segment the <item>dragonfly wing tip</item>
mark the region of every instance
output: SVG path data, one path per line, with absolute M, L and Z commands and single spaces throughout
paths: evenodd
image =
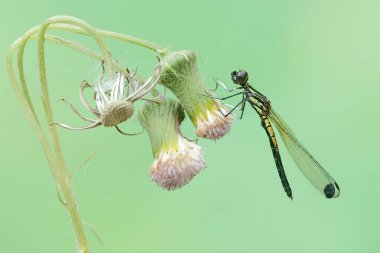
M 335 181 L 334 183 L 330 183 L 326 185 L 324 189 L 324 193 L 326 197 L 327 198 L 329 199 L 335 197 L 335 198 L 339 196 L 340 190 L 338 185 Z

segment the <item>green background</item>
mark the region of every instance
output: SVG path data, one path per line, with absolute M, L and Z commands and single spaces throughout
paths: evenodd
M 132 137 L 121 136 L 115 130 L 102 128 L 81 132 L 59 131 L 68 165 L 72 170 L 95 151 L 95 156 L 74 176 L 74 190 L 82 219 L 95 228 L 104 244 L 100 244 L 90 230 L 86 230 L 92 252 L 152 252 L 156 253 L 231 252 L 313 252 L 335 253 L 380 252 L 379 143 L 378 127 L 380 123 L 380 1 L 188 1 L 184 0 L 168 1 L 3 1 L 0 11 L 1 98 L 0 231 L 0 252 L 75 252 L 75 238 L 67 212 L 57 200 L 55 185 L 40 146 L 11 89 L 5 73 L 5 54 L 8 46 L 28 29 L 53 15 L 64 14 L 78 17 L 97 27 L 145 38 L 163 46 L 170 45 L 173 50 L 192 49 L 200 54 L 199 67 L 207 84 L 213 88 L 213 75 L 229 84 L 229 72 L 241 68 L 250 72 L 251 83 L 271 100 L 273 105 L 309 150 L 334 177 L 342 188 L 339 199 L 327 200 L 309 184 L 296 167 L 280 142 L 285 168 L 293 190 L 294 200 L 290 201 L 283 191 L 274 164 L 268 141 L 253 110 L 247 110 L 244 120 L 235 120 L 230 134 L 218 141 L 200 140 L 208 167 L 183 188 L 172 192 L 163 191 L 148 179 L 149 167 L 153 160 L 147 135 Z M 79 106 L 78 87 L 83 79 L 94 80 L 99 69 L 99 63 L 69 49 L 47 43 L 48 78 L 56 120 L 78 126 L 83 123 L 57 100 L 63 96 Z M 132 69 L 138 65 L 141 74 L 149 74 L 155 62 L 153 53 L 125 43 L 108 40 L 113 56 Z M 40 108 L 36 42 L 27 46 L 26 72 L 36 105 Z M 185 135 L 194 139 L 194 130 L 187 118 L 182 128 Z M 94 46 L 90 40 L 60 32 L 55 33 Z M 140 126 L 131 120 L 122 127 L 128 131 L 138 131 Z

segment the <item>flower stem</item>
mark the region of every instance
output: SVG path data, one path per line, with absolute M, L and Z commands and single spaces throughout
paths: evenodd
M 45 39 L 45 34 L 49 26 L 56 24 L 62 23 L 64 24 L 68 24 L 79 27 L 92 37 L 94 38 L 102 52 L 104 59 L 103 59 L 111 72 L 113 60 L 111 54 L 108 48 L 101 37 L 98 33 L 97 30 L 85 22 L 79 19 L 69 16 L 55 16 L 46 20 L 41 26 L 39 32 L 39 50 L 44 50 L 40 48 L 42 47 Z
M 53 35 L 45 34 L 45 39 L 51 42 L 53 42 L 64 46 L 83 53 L 88 56 L 97 60 L 100 61 L 103 59 L 102 55 L 80 44 L 63 38 L 58 36 Z M 37 36 L 32 36 L 35 37 Z
M 110 66 L 113 62 L 108 49 L 102 39 L 97 33 L 96 30 L 86 23 L 78 19 L 65 16 L 58 16 L 49 19 L 44 22 L 39 29 L 38 50 L 39 68 L 42 96 L 47 121 L 49 125 L 50 134 L 53 142 L 56 155 L 56 178 L 59 185 L 65 198 L 67 205 L 66 205 L 70 214 L 74 227 L 80 252 L 89 252 L 87 241 L 79 215 L 77 211 L 77 205 L 72 194 L 71 180 L 66 166 L 56 128 L 50 125 L 53 121 L 53 114 L 51 108 L 48 90 L 45 59 L 45 33 L 50 25 L 56 23 L 65 23 L 74 24 L 80 27 L 89 33 L 97 42 L 103 54 L 106 65 Z M 111 67 L 109 67 L 110 71 Z
M 86 55 L 99 61 L 103 60 L 103 56 L 100 54 L 80 44 L 55 35 L 45 34 L 45 39 L 48 41 L 56 43 L 72 49 L 82 53 Z M 128 74 L 128 73 L 125 67 L 121 65 L 116 62 L 113 62 L 113 68 L 117 70 L 126 75 Z M 36 39 L 36 36 L 31 37 Z M 139 76 L 138 75 L 137 72 L 135 75 Z
M 82 21 L 71 17 L 60 16 L 49 19 L 41 25 L 30 30 L 21 38 L 14 43 L 8 51 L 7 60 L 7 67 L 9 78 L 19 101 L 34 129 L 40 141 L 59 189 L 63 193 L 65 200 L 65 205 L 69 211 L 76 235 L 79 249 L 79 252 L 89 252 L 88 246 L 82 223 L 77 210 L 77 205 L 72 193 L 71 179 L 66 166 L 57 133 L 54 127 L 50 126 L 53 120 L 47 85 L 44 44 L 46 31 L 51 24 L 62 22 L 72 24 L 78 25 L 92 36 L 98 43 L 103 53 L 103 57 L 108 65 L 112 64 L 113 62 L 108 49 L 103 41 L 93 28 Z M 33 106 L 26 83 L 23 65 L 23 55 L 25 46 L 28 40 L 39 31 L 39 40 L 38 47 L 39 57 L 40 77 L 42 93 L 42 97 L 45 111 L 45 115 L 47 119 L 52 140 L 54 144 L 54 152 L 52 151 L 40 125 L 38 118 Z M 19 49 L 18 54 L 18 65 L 20 78 L 21 88 L 18 85 L 17 79 L 13 70 L 12 56 L 17 48 Z
M 14 53 L 18 46 L 18 43 L 14 43 L 8 51 L 6 64 L 8 76 L 12 87 L 20 103 L 40 142 L 46 157 L 47 157 L 48 163 L 59 190 L 61 190 L 65 197 L 65 205 L 68 209 L 72 220 L 77 237 L 79 248 L 79 252 L 84 253 L 89 251 L 83 228 L 77 210 L 77 206 L 72 194 L 70 178 L 64 163 L 59 160 L 51 149 L 48 141 L 35 115 L 35 113 L 29 103 L 25 94 L 19 85 L 13 67 L 13 60 L 12 60 Z
M 68 16 L 56 16 L 48 19 L 40 25 L 32 28 L 12 44 L 8 51 L 6 64 L 8 76 L 18 100 L 34 130 L 46 156 L 50 169 L 57 184 L 58 189 L 64 196 L 63 203 L 68 210 L 73 224 L 78 244 L 78 251 L 81 253 L 86 253 L 90 252 L 87 241 L 77 208 L 77 204 L 73 196 L 71 178 L 65 162 L 60 142 L 56 130 L 51 124 L 53 121 L 53 115 L 50 102 L 47 82 L 45 56 L 45 40 L 51 41 L 65 46 L 81 52 L 93 58 L 100 60 L 104 60 L 108 70 L 113 71 L 116 69 L 123 72 L 126 70 L 112 59 L 110 52 L 103 40 L 103 36 L 128 42 L 150 49 L 163 57 L 168 51 L 148 41 L 122 34 L 96 29 L 80 19 Z M 37 114 L 34 108 L 27 84 L 24 71 L 24 52 L 26 44 L 32 38 L 38 38 L 38 55 L 40 80 L 42 93 L 42 99 L 51 139 L 50 140 L 45 135 Z M 100 54 L 78 43 L 55 36 L 46 33 L 48 29 L 55 29 L 64 30 L 86 35 L 94 38 L 101 50 Z M 19 81 L 17 79 L 13 64 L 13 58 L 17 49 L 17 64 Z M 53 147 L 49 144 L 52 140 Z
M 161 56 L 165 56 L 167 54 L 171 52 L 166 48 L 161 47 L 152 42 L 139 38 L 132 36 L 110 31 L 98 29 L 97 31 L 100 36 L 108 37 L 111 38 L 131 43 L 140 46 L 144 47 L 151 50 L 155 52 Z M 58 24 L 51 27 L 53 29 L 70 31 L 76 33 L 85 35 L 89 35 L 88 33 L 79 27 L 63 24 Z

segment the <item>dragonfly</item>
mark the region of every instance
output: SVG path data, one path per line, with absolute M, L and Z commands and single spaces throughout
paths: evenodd
M 241 110 L 240 120 L 242 119 L 247 101 L 257 113 L 261 120 L 261 125 L 264 129 L 269 140 L 274 160 L 282 185 L 288 197 L 293 200 L 292 191 L 283 166 L 275 133 L 271 123 L 272 122 L 278 131 L 289 153 L 297 167 L 313 186 L 321 192 L 329 199 L 338 197 L 340 194 L 340 189 L 337 183 L 333 178 L 308 151 L 302 143 L 298 140 L 293 132 L 287 124 L 273 108 L 268 98 L 251 86 L 248 82 L 249 77 L 247 72 L 243 70 L 231 72 L 231 78 L 236 87 L 230 90 L 222 81 L 216 79 L 216 90 L 219 85 L 228 91 L 238 93 L 222 98 L 214 97 L 208 94 L 206 95 L 212 99 L 222 115 L 226 117 L 237 109 Z M 215 100 L 225 100 L 240 95 L 242 96 L 242 100 L 228 112 L 223 112 L 219 107 Z

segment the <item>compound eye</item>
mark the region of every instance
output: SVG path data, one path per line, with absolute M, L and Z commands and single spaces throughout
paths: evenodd
M 246 71 L 242 70 L 237 73 L 237 78 L 236 78 L 239 83 L 244 83 L 248 81 L 248 73 Z
M 234 71 L 232 72 L 231 73 L 232 78 L 233 77 L 237 75 L 237 73 L 238 72 Z

